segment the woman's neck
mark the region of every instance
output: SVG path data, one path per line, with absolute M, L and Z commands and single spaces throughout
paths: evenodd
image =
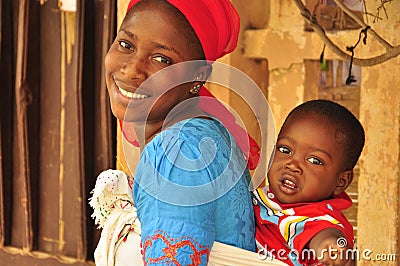
M 134 127 L 137 137 L 138 141 L 140 145 L 140 149 L 143 150 L 144 146 L 152 140 L 157 134 L 161 132 L 162 128 L 163 128 L 164 120 L 160 120 L 162 121 L 156 121 L 138 122 L 134 122 Z
M 145 147 L 144 146 L 150 142 L 156 136 L 162 131 L 180 121 L 196 117 L 202 117 L 206 118 L 206 114 L 196 107 L 195 108 L 191 107 L 192 108 L 186 108 L 183 110 L 176 111 L 175 109 L 174 115 L 168 115 L 165 119 L 157 121 L 147 121 L 144 126 L 144 123 L 134 123 L 135 130 L 139 141 L 141 150 Z

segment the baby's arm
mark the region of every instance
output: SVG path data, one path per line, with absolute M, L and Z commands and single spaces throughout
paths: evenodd
M 348 266 L 355 265 L 354 257 L 352 253 L 352 248 L 348 241 L 345 237 L 343 233 L 339 230 L 335 228 L 328 228 L 323 230 L 318 233 L 311 239 L 309 243 L 308 248 L 314 251 L 319 261 L 325 265 L 334 266 Z

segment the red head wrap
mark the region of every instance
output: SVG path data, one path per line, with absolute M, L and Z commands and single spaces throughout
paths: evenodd
M 180 11 L 186 18 L 194 30 L 201 43 L 206 60 L 214 61 L 231 52 L 236 48 L 237 44 L 240 27 L 240 18 L 235 8 L 229 0 L 166 0 Z M 234 137 L 238 145 L 246 157 L 249 169 L 255 169 L 259 160 L 260 154 L 260 148 L 254 139 L 242 128 L 236 124 L 234 116 L 203 86 L 200 91 L 199 95 L 201 96 L 215 99 L 214 104 L 210 104 L 210 101 L 204 101 L 200 100 L 199 106 L 201 110 L 218 118 L 228 129 Z M 134 145 L 138 146 L 137 138 L 134 131 L 133 126 L 128 123 L 122 131 L 126 139 Z M 142 0 L 131 0 L 127 8 L 127 12 L 137 3 Z M 120 122 L 122 129 L 122 120 Z
M 203 51 L 207 60 L 214 61 L 223 56 L 231 52 L 236 48 L 237 44 L 240 27 L 240 18 L 236 10 L 230 0 L 166 0 L 172 5 L 178 9 L 186 18 L 194 30 L 202 45 Z M 137 3 L 141 0 L 131 0 L 128 6 L 127 12 Z

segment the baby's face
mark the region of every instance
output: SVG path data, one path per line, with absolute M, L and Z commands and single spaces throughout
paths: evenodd
M 283 203 L 291 203 L 312 202 L 326 199 L 333 195 L 342 173 L 344 172 L 343 165 L 343 145 L 337 141 L 337 130 L 334 125 L 319 115 L 312 113 L 305 114 L 307 115 L 299 114 L 287 120 L 282 128 L 277 141 L 277 146 L 273 162 L 270 170 L 268 174 L 268 179 L 270 187 L 278 199 Z

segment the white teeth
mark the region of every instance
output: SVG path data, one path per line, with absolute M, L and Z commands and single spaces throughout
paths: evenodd
M 296 187 L 296 184 L 293 182 L 289 180 L 285 179 L 283 182 L 285 186 L 286 186 L 293 189 Z
M 143 99 L 149 97 L 148 95 L 135 93 L 126 91 L 118 87 L 119 90 L 122 95 L 128 98 L 141 99 Z

